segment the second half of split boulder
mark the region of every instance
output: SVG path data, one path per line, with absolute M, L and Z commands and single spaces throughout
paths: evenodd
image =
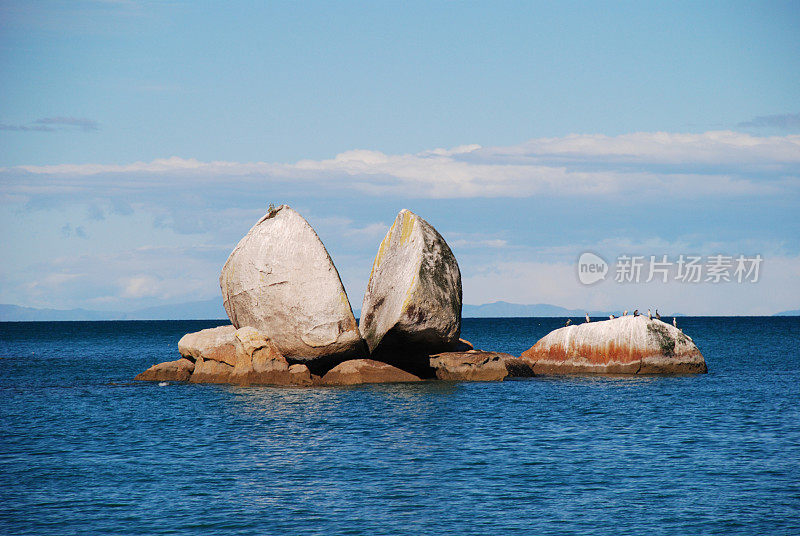
M 426 221 L 410 211 L 402 209 L 381 244 L 373 265 L 361 312 L 361 333 L 368 345 L 371 353 L 379 359 L 398 354 L 406 356 L 437 353 L 451 349 L 458 343 L 461 324 L 462 292 L 460 271 L 454 255 L 441 235 Z

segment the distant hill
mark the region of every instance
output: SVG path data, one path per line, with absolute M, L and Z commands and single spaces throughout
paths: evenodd
M 96 311 L 81 309 L 60 310 L 58 309 L 42 309 L 5 304 L 0 304 L 0 321 L 57 321 L 80 320 L 119 320 L 124 319 L 124 314 L 119 312 L 105 311 Z
M 227 315 L 220 297 L 209 300 L 183 303 L 178 304 L 157 306 L 139 310 L 129 315 L 131 319 L 155 320 L 159 319 L 170 320 L 195 319 L 226 319 Z
M 4 304 L 0 304 L 0 321 L 81 321 L 104 320 L 170 320 L 193 319 L 223 319 L 227 318 L 221 299 L 207 300 L 152 307 L 129 312 L 111 311 L 98 311 L 82 309 L 61 310 L 57 309 L 43 309 Z M 531 317 L 554 316 L 558 317 L 575 316 L 583 317 L 586 311 L 582 310 L 572 310 L 549 304 L 524 305 L 499 301 L 494 303 L 479 305 L 463 305 L 462 317 Z M 606 317 L 611 313 L 604 311 L 589 311 L 590 316 Z M 354 310 L 355 316 L 359 316 L 360 310 Z
M 53 309 L 40 309 L 7 304 L 0 304 L 0 321 L 84 321 L 107 320 L 170 320 L 193 319 L 223 319 L 227 317 L 220 298 L 202 301 L 190 302 L 145 308 L 131 312 L 107 311 L 97 311 L 82 309 L 71 309 L 67 310 Z
M 66 310 L 33 308 L 7 304 L 0 304 L 0 321 L 85 321 L 108 320 L 181 320 L 188 319 L 207 320 L 227 319 L 221 298 L 150 307 L 129 312 L 111 311 L 99 311 L 83 309 L 72 309 Z M 587 311 L 580 309 L 570 309 L 550 304 L 518 304 L 501 301 L 479 305 L 463 304 L 462 316 L 468 318 L 515 317 L 583 317 Z M 609 314 L 620 315 L 621 311 L 605 311 L 591 310 L 587 313 L 596 320 L 607 318 Z M 774 316 L 800 316 L 800 310 L 779 312 Z M 669 314 L 664 313 L 663 317 L 684 316 L 678 313 Z M 360 312 L 357 308 L 354 312 L 356 317 L 360 317 Z
M 772 316 L 800 316 L 800 309 L 795 309 L 797 310 L 792 310 L 780 312 Z

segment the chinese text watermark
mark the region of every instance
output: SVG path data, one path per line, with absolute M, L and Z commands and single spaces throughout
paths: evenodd
M 760 275 L 760 269 L 763 259 L 761 255 L 748 256 L 744 255 L 726 255 L 720 254 L 704 256 L 683 254 L 671 257 L 667 255 L 618 255 L 612 269 L 603 258 L 593 252 L 585 252 L 578 258 L 578 277 L 581 283 L 589 285 L 605 279 L 611 273 L 616 283 L 667 283 L 671 281 L 686 283 L 720 283 L 725 282 L 748 283 L 758 283 Z

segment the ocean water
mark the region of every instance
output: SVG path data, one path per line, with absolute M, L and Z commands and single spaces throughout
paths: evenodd
M 706 356 L 710 374 L 684 377 L 544 377 L 493 383 L 429 383 L 328 388 L 241 387 L 131 382 L 134 375 L 154 363 L 175 358 L 178 337 L 219 321 L 0 323 L 0 534 L 317 534 L 321 535 L 444 534 L 650 534 L 800 534 L 800 318 L 680 318 L 680 324 Z M 563 325 L 563 319 L 465 319 L 462 335 L 479 347 L 519 354 L 550 330 Z

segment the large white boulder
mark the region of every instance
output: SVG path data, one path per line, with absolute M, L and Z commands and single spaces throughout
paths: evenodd
M 281 354 L 291 361 L 328 366 L 349 358 L 362 357 L 367 351 L 360 336 L 350 304 L 338 273 L 326 249 L 313 229 L 303 217 L 285 204 L 263 216 L 238 244 L 228 258 L 221 272 L 220 281 L 224 306 L 233 325 L 237 328 L 248 326 L 255 328 L 276 345 Z
M 458 344 L 461 324 L 462 292 L 460 271 L 454 255 L 441 235 L 426 221 L 409 210 L 401 210 L 381 244 L 373 265 L 361 312 L 360 330 L 373 356 L 406 369 L 404 360 L 418 360 L 421 355 L 428 355 L 450 350 Z
M 680 330 L 661 321 L 643 316 L 624 316 L 611 320 L 584 323 L 560 328 L 551 332 L 522 354 L 521 359 L 531 363 L 536 374 L 598 373 L 603 374 L 678 374 L 707 372 L 705 360 L 692 339 Z

